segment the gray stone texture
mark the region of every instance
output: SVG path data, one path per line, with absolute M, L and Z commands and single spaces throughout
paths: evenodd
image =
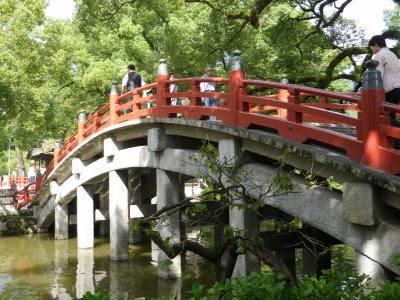
M 182 192 L 179 190 L 183 189 L 183 185 L 179 179 L 179 174 L 166 171 L 165 170 L 157 169 L 157 211 L 167 206 L 177 203 Z M 160 278 L 169 279 L 174 279 L 181 276 L 181 257 L 179 255 L 172 259 L 170 259 L 161 251 L 158 252 L 158 274 Z M 176 212 L 169 216 L 165 221 L 158 224 L 160 234 L 163 239 L 170 237 L 170 243 L 172 243 L 180 240 L 180 212 Z
M 55 226 L 54 231 L 55 229 L 55 234 L 54 238 L 57 240 L 68 239 L 68 204 L 63 204 L 65 205 L 58 204 L 60 205 L 56 205 L 55 210 Z
M 388 276 L 388 273 L 386 269 L 375 261 L 357 251 L 356 254 L 356 269 L 357 273 L 362 274 L 368 275 L 371 279 L 371 287 L 375 287 L 377 286 L 384 281 L 388 279 L 387 274 Z
M 148 130 L 148 147 L 149 151 L 156 152 L 162 151 L 166 149 L 168 142 L 168 138 L 165 134 L 165 130 L 162 128 L 153 128 Z
M 77 188 L 77 244 L 78 248 L 82 249 L 87 248 L 93 248 L 94 244 L 94 215 L 93 196 L 92 192 L 90 188 L 85 186 L 81 186 Z
M 128 197 L 127 174 L 125 174 L 121 171 L 111 171 L 109 174 L 109 200 L 110 222 L 110 256 L 112 260 L 127 260 L 129 251 L 129 206 Z
M 258 234 L 259 228 L 259 223 L 258 216 L 255 212 L 248 209 L 234 207 L 229 210 L 229 225 L 235 229 L 244 230 L 246 237 L 253 238 Z M 219 141 L 218 147 L 219 151 L 219 160 L 224 164 L 231 165 L 235 165 L 240 154 L 240 144 L 238 140 L 234 139 L 224 139 Z M 234 269 L 233 276 L 244 276 L 249 275 L 252 271 L 256 271 L 260 269 L 260 259 L 248 252 L 239 256 Z M 243 204 L 243 199 L 237 199 L 238 204 Z M 229 185 L 224 177 L 225 185 Z
M 343 219 L 351 223 L 362 225 L 370 226 L 375 224 L 375 212 L 374 189 L 372 185 L 367 183 L 351 182 L 345 182 L 343 186 L 343 192 L 342 196 L 343 206 Z

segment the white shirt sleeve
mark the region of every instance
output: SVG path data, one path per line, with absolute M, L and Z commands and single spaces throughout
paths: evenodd
M 208 83 L 206 82 L 201 82 L 199 86 L 200 88 L 200 92 L 204 92 L 206 89 Z M 205 74 L 200 77 L 202 78 L 209 77 Z
M 201 82 L 200 85 L 200 91 L 203 92 L 205 91 L 206 82 Z
M 125 74 L 122 80 L 122 87 L 127 87 L 128 83 L 128 74 Z
M 383 55 L 379 55 L 379 53 L 372 55 L 372 59 L 377 60 L 379 63 L 377 67 L 377 71 L 378 69 L 381 73 L 382 79 L 384 78 L 385 72 L 385 60 Z
M 143 90 L 142 95 L 142 97 L 145 97 L 149 94 L 147 93 L 151 90 Z M 146 83 L 143 77 L 141 75 L 141 85 L 142 87 L 146 85 Z

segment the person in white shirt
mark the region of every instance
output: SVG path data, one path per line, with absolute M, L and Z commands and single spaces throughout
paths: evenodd
M 373 59 L 379 62 L 377 68 L 381 73 L 383 82 L 383 86 L 385 93 L 385 101 L 394 104 L 399 104 L 400 100 L 400 62 L 397 56 L 391 51 L 387 48 L 384 36 L 378 35 L 374 35 L 370 40 L 368 45 L 371 50 L 373 54 L 372 59 Z M 400 122 L 398 121 L 394 112 L 392 112 L 389 114 L 392 126 L 400 127 Z M 400 140 L 396 139 L 394 144 L 396 149 L 400 149 Z
M 214 82 L 201 82 L 200 85 L 200 91 L 203 92 L 215 92 L 216 88 L 216 83 Z M 213 107 L 217 106 L 217 102 L 215 98 L 208 97 L 204 97 L 204 105 L 208 107 Z M 202 78 L 213 77 L 213 70 L 214 70 L 212 66 L 208 65 L 205 69 L 206 73 L 205 74 L 200 77 Z M 209 120 L 214 121 L 216 120 L 216 116 L 209 116 Z
M 122 80 L 122 93 L 126 93 L 127 92 L 143 86 L 147 84 L 146 83 L 141 75 L 138 73 L 134 64 L 131 64 L 127 66 L 127 72 L 124 76 Z M 126 99 L 122 100 L 121 104 L 122 103 L 126 103 L 126 101 L 131 101 L 133 98 L 133 96 L 128 96 Z M 121 114 L 125 114 L 130 112 L 133 110 L 131 109 L 126 109 L 122 111 L 121 110 Z M 142 96 L 145 97 L 147 96 L 147 90 L 144 90 Z
M 127 68 L 127 72 L 124 76 L 122 80 L 122 92 L 125 93 L 128 91 L 134 90 L 136 88 L 146 85 L 146 84 L 143 78 L 136 70 L 136 68 L 134 64 L 130 64 Z
M 35 182 L 36 173 L 35 171 L 35 167 L 32 165 L 31 165 L 28 170 L 28 173 L 29 183 L 31 183 Z
M 172 84 L 172 82 L 169 86 L 169 92 L 171 93 L 175 93 L 179 91 L 179 86 L 176 84 Z M 181 99 L 175 98 L 171 98 L 171 105 L 181 105 L 180 100 Z M 173 80 L 175 79 L 174 74 L 170 74 L 170 76 L 169 80 Z

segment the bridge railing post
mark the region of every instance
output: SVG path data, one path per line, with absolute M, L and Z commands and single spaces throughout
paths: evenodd
M 288 98 L 289 108 L 287 111 L 287 119 L 292 122 L 299 123 L 301 124 L 303 122 L 303 118 L 302 114 L 295 111 L 294 112 L 294 107 L 295 105 L 299 105 L 301 104 L 300 93 L 298 90 L 294 89 L 289 89 L 288 91 L 289 93 Z
M 244 71 L 243 64 L 241 56 L 241 52 L 239 50 L 235 50 L 232 54 L 230 75 L 229 80 L 229 96 L 228 107 L 231 112 L 231 118 L 228 122 L 232 125 L 238 126 L 238 111 L 249 111 L 249 103 L 240 103 L 240 95 L 248 94 L 246 88 L 243 84 L 243 79 L 244 81 L 246 75 Z
M 288 98 L 289 94 L 288 90 L 284 89 L 279 89 L 278 95 L 278 99 L 283 102 L 288 102 Z M 277 111 L 279 117 L 283 119 L 287 119 L 288 114 L 286 109 L 280 108 L 278 108 Z M 281 79 L 280 83 L 285 84 L 289 84 L 289 82 L 287 78 L 285 77 Z
M 169 78 L 167 63 L 166 59 L 160 59 L 159 64 L 157 76 L 157 93 L 156 97 L 157 109 L 157 116 L 165 116 L 163 113 L 164 108 L 167 104 L 167 100 L 166 95 L 169 91 L 169 88 L 166 82 Z
M 84 132 L 85 128 L 86 114 L 84 110 L 81 110 L 78 115 L 78 143 L 80 143 L 85 139 Z
M 59 141 L 56 141 L 54 144 L 54 154 L 53 158 L 54 164 L 54 169 L 58 164 L 59 163 L 60 151 L 61 145 Z
M 117 106 L 116 99 L 117 99 L 119 95 L 116 81 L 113 81 L 109 98 L 110 107 L 109 110 L 109 124 L 112 125 L 116 123 L 117 116 L 116 111 Z
M 379 132 L 379 123 L 381 107 L 384 101 L 385 95 L 383 87 L 382 77 L 380 71 L 376 69 L 378 62 L 374 60 L 371 60 L 366 63 L 367 68 L 363 75 L 363 86 L 361 94 L 361 135 L 363 143 L 363 156 L 362 161 L 369 166 L 377 168 L 380 166 L 379 147 L 387 144 L 387 138 Z

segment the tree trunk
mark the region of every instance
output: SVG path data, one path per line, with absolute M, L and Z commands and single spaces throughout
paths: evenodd
M 26 176 L 26 171 L 23 157 L 22 153 L 17 145 L 15 145 L 16 158 L 17 164 L 17 176 Z

